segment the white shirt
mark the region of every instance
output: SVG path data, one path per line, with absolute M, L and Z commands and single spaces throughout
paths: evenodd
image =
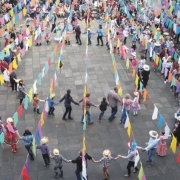
M 128 30 L 124 29 L 126 30 L 123 30 L 123 33 L 124 37 L 128 37 L 129 33 Z
M 141 59 L 138 63 L 138 68 L 140 69 L 141 67 L 142 69 L 145 64 L 146 60 L 145 59 Z

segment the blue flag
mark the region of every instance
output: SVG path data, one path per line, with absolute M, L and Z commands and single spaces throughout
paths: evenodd
M 158 126 L 161 130 L 162 128 L 162 127 L 164 119 L 160 113 L 159 118 Z
M 40 130 L 36 129 L 36 135 L 35 133 L 36 138 L 36 142 L 39 146 L 40 144 L 40 136 L 39 131 Z
M 14 119 L 14 125 L 16 128 L 16 126 L 18 122 L 18 114 L 19 113 L 15 112 L 12 118 Z

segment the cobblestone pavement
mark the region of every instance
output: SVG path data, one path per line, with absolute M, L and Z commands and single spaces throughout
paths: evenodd
M 111 151 L 113 157 L 118 154 L 127 155 L 127 148 L 128 136 L 126 130 L 119 122 L 121 111 L 120 106 L 116 119 L 111 123 L 107 119 L 110 113 L 110 108 L 106 112 L 101 123 L 97 122 L 100 109 L 92 107 L 91 111 L 93 120 L 95 123 L 91 126 L 87 126 L 86 136 L 87 152 L 96 159 L 100 159 L 102 155 L 102 151 L 108 147 Z M 74 159 L 78 156 L 78 152 L 82 146 L 82 125 L 80 121 L 82 115 L 82 111 L 80 107 L 73 105 L 73 121 L 61 121 L 62 115 L 65 110 L 63 104 L 56 106 L 55 117 L 48 117 L 43 128 L 43 134 L 49 137 L 51 150 L 58 148 L 63 156 L 68 159 Z M 85 49 L 86 35 L 81 35 L 83 46 L 78 46 L 75 42 L 74 34 L 71 34 L 71 45 L 66 46 L 63 56 L 64 67 L 61 74 L 58 74 L 55 90 L 56 96 L 55 100 L 59 100 L 69 88 L 72 90 L 72 95 L 75 100 L 80 100 L 83 95 L 83 90 L 85 62 Z M 115 83 L 111 59 L 106 47 L 96 46 L 96 34 L 92 38 L 92 46 L 89 46 L 88 55 L 89 53 L 88 64 L 88 92 L 91 93 L 91 101 L 98 105 L 104 95 L 105 97 L 108 91 L 114 87 Z M 16 71 L 19 78 L 24 80 L 27 92 L 31 88 L 39 73 L 43 68 L 55 46 L 56 42 L 52 39 L 52 43 L 48 46 L 44 43 L 39 47 L 33 46 L 26 54 Z M 173 128 L 174 122 L 173 114 L 178 109 L 178 102 L 173 97 L 169 89 L 169 84 L 164 84 L 160 75 L 151 71 L 150 79 L 147 88 L 148 93 L 164 118 L 170 127 Z M 173 154 L 169 149 L 166 157 L 159 157 L 156 155 L 153 167 L 149 169 L 145 161 L 147 154 L 140 151 L 140 156 L 145 172 L 147 180 L 173 180 L 177 179 L 180 166 L 176 162 L 177 153 Z M 18 142 L 18 152 L 13 154 L 10 147 L 5 144 L 5 149 L 0 148 L 0 180 L 19 180 L 21 170 L 25 161 L 27 153 L 22 142 Z M 134 135 L 139 146 L 144 147 L 149 138 L 148 134 L 149 130 L 155 130 L 160 131 L 157 127 L 157 121 L 152 121 L 151 117 L 153 109 L 147 111 L 147 103 L 142 103 L 138 116 L 133 117 L 131 111 L 130 118 Z M 5 86 L 0 86 L 0 114 L 3 120 L 7 117 L 13 115 L 19 104 L 16 94 L 9 88 Z M 35 161 L 29 161 L 31 171 L 29 175 L 32 180 L 52 180 L 54 175 L 53 168 L 53 162 L 47 168 L 43 164 L 43 159 L 39 150 Z M 124 61 L 116 56 L 117 67 L 123 91 L 123 93 L 130 93 L 133 98 L 134 85 L 134 81 L 131 76 L 130 71 L 126 69 Z M 18 124 L 18 129 L 21 135 L 25 129 L 29 129 L 34 133 L 41 115 L 35 114 L 31 103 L 28 110 L 23 112 L 23 115 Z M 126 169 L 127 161 L 123 159 L 119 159 L 111 163 L 110 170 L 110 180 L 124 179 L 123 175 L 126 173 Z M 56 64 L 50 66 L 48 74 L 43 79 L 42 86 L 38 86 L 38 91 L 40 99 L 45 99 L 49 91 L 50 83 L 55 71 Z M 88 174 L 90 180 L 97 180 L 102 179 L 102 165 L 88 162 Z M 75 165 L 68 163 L 63 163 L 64 175 L 64 180 L 75 180 Z M 94 32 L 98 26 L 98 22 L 92 22 L 91 32 Z M 136 174 L 132 173 L 131 180 L 138 179 Z M 84 22 L 81 22 L 82 32 L 84 28 Z M 59 53 L 54 60 L 58 62 Z M 40 103 L 40 109 L 43 109 L 43 103 Z M 128 47 L 131 42 L 128 39 Z M 170 140 L 168 140 L 168 145 L 170 144 Z M 138 52 L 138 57 L 141 55 Z

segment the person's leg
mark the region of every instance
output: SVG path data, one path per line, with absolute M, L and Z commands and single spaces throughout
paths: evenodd
M 52 107 L 50 107 L 49 110 L 48 115 L 51 115 Z
M 63 116 L 63 120 L 66 120 L 66 116 L 68 112 L 68 107 L 64 107 L 66 108 L 66 110 Z
M 46 156 L 48 154 L 42 154 L 43 159 L 44 161 L 44 163 L 47 167 L 48 164 Z
M 53 106 L 52 108 L 51 113 L 54 117 L 54 112 L 55 108 Z
M 59 168 L 60 171 L 60 175 L 59 175 L 62 179 L 63 177 L 63 172 L 62 167 Z
M 68 107 L 69 114 L 68 115 L 68 119 L 72 119 L 71 120 L 73 119 L 71 116 L 72 107 L 70 107 L 72 106 Z
M 83 44 L 82 43 L 80 37 L 80 35 L 78 36 L 79 40 L 79 45 Z
M 25 146 L 25 147 L 29 154 L 31 160 L 34 160 L 34 156 L 32 151 L 31 146 Z
M 156 150 L 155 148 L 154 148 L 150 150 L 149 157 L 149 164 L 152 165 L 153 164 L 153 160 Z
M 81 180 L 81 176 L 79 170 L 77 168 L 75 172 L 77 179 L 77 180 Z
M 102 36 L 100 36 L 101 44 L 102 47 L 103 45 L 103 41 Z
M 110 118 L 109 116 L 108 120 L 112 120 L 117 112 L 117 106 L 115 107 L 111 107 L 112 111 L 111 112 Z
M 20 106 L 22 104 L 23 100 L 23 98 L 20 98 Z
M 76 38 L 76 42 L 78 45 L 79 41 L 77 34 L 75 37 Z
M 81 123 L 85 122 L 84 121 L 84 111 L 81 119 Z
M 97 38 L 97 45 L 99 45 L 99 35 Z
M 58 177 L 58 168 L 56 167 L 54 167 L 55 177 L 54 175 L 55 178 Z
M 89 111 L 90 110 L 86 111 L 86 113 L 88 117 L 88 124 L 92 124 L 91 117 L 91 115 Z
M 14 81 L 10 81 L 11 85 L 12 91 L 14 91 L 14 87 L 15 85 Z
M 100 115 L 99 116 L 99 120 L 102 120 L 103 114 L 104 116 L 104 111 L 101 111 Z
M 130 161 L 129 160 L 127 167 L 129 177 L 131 174 L 131 167 L 135 166 L 134 165 L 134 162 Z
M 17 91 L 17 83 L 16 82 L 14 83 L 15 89 L 13 90 Z

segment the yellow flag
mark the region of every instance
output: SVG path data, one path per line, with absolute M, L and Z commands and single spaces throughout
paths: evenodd
M 52 98 L 52 91 L 53 91 L 51 86 L 50 89 L 50 98 Z
M 128 121 L 128 124 L 127 133 L 130 138 L 131 132 L 131 125 L 130 121 Z
M 44 124 L 44 113 L 42 111 L 41 118 L 41 126 L 45 125 Z
M 10 31 L 10 24 L 8 22 L 6 25 L 7 30 Z
M 161 34 L 161 38 L 162 42 L 164 42 L 164 38 Z
M 32 45 L 32 38 L 30 38 L 29 41 L 29 47 L 33 46 Z
M 173 8 L 172 4 L 169 10 L 172 15 Z
M 86 97 L 86 84 L 84 87 L 84 96 L 82 97 Z
M 159 63 L 159 56 L 156 55 L 156 61 L 155 59 L 156 65 L 157 67 Z
M 20 52 L 17 56 L 18 62 L 21 62 L 21 59 Z
M 118 91 L 119 96 L 123 97 L 121 96 L 124 94 L 122 92 L 122 88 L 120 87 Z
M 0 76 L 0 83 L 1 85 L 4 84 L 4 77 L 2 73 Z
M 23 14 L 25 17 L 27 12 L 26 8 L 23 8 Z
M 13 14 L 13 9 L 12 9 L 8 12 L 10 12 L 10 16 L 12 17 L 14 13 Z
M 4 48 L 4 51 L 6 51 L 6 54 L 10 54 L 9 46 L 8 46 Z
M 138 86 L 139 78 L 137 74 L 136 75 L 135 81 L 136 89 Z
M 172 149 L 173 153 L 176 153 L 177 141 L 176 137 L 172 134 L 172 139 L 170 147 Z
M 117 48 L 119 48 L 120 44 L 120 42 L 118 38 L 117 44 Z
M 32 87 L 29 91 L 29 94 L 28 92 L 30 103 L 32 100 L 33 95 L 33 91 Z
M 83 138 L 83 146 L 84 154 L 86 154 L 86 140 L 84 136 Z
M 15 24 L 15 18 L 14 16 L 12 20 L 13 24 L 14 26 Z
M 16 60 L 17 59 L 14 59 L 12 64 L 14 69 L 17 69 L 18 67 Z

